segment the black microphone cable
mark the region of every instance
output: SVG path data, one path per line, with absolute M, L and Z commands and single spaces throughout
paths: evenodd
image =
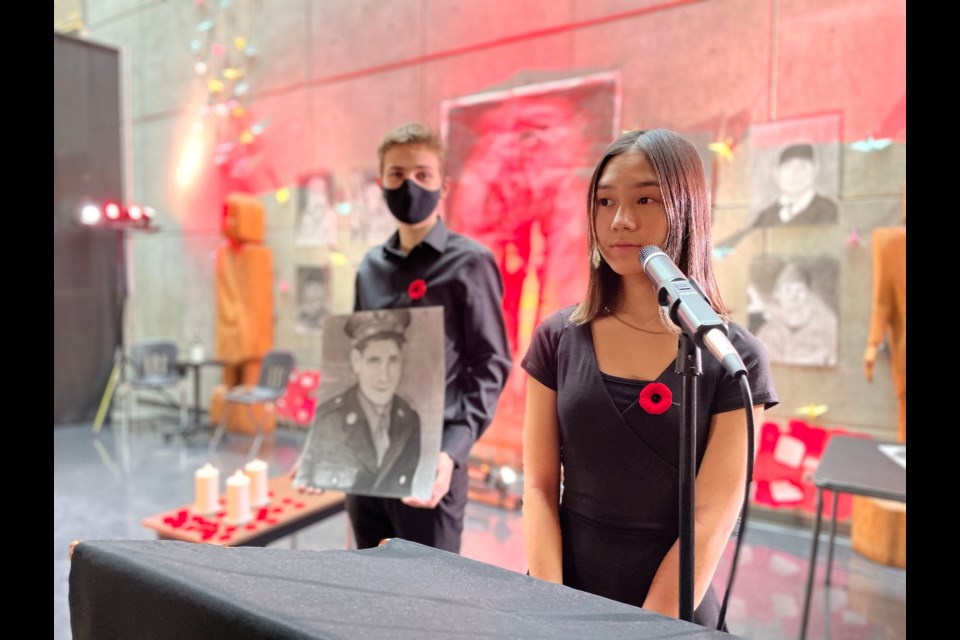
M 755 434 L 752 394 L 746 372 L 742 372 L 738 379 L 746 413 L 747 421 L 747 434 L 748 446 L 747 469 L 743 504 L 740 515 L 740 523 L 727 585 L 718 617 L 717 630 L 722 630 L 725 620 L 726 611 L 736 572 L 740 550 L 745 534 L 748 517 L 750 493 L 754 462 Z

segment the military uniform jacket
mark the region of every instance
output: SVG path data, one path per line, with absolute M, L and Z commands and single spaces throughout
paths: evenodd
M 797 226 L 805 225 L 836 224 L 838 220 L 838 209 L 836 203 L 830 199 L 820 194 L 816 194 L 808 206 L 798 213 L 786 223 L 782 222 L 779 216 L 781 205 L 776 202 L 764 209 L 753 224 L 754 227 Z
M 297 475 L 296 483 L 319 488 L 335 489 L 354 494 L 401 497 L 410 495 L 412 481 L 420 456 L 420 423 L 418 415 L 403 398 L 397 395 L 393 397 L 389 430 L 390 444 L 379 467 L 368 421 L 357 397 L 359 391 L 356 385 L 341 394 L 329 400 L 318 408 Z

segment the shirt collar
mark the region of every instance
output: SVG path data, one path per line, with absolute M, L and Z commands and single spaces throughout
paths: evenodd
M 780 198 L 781 212 L 781 219 L 784 219 L 784 212 L 788 215 L 785 221 L 791 219 L 804 210 L 811 204 L 816 194 L 816 190 L 812 187 L 793 199 L 783 194 Z
M 436 223 L 430 231 L 420 243 L 431 247 L 437 252 L 442 254 L 445 250 L 450 231 L 441 218 L 438 217 Z M 396 230 L 384 245 L 384 252 L 402 258 L 407 256 L 401 250 L 400 245 L 399 232 Z
M 358 402 L 367 418 L 369 424 L 372 428 L 376 428 L 379 417 L 385 414 L 389 415 L 392 403 L 392 399 L 387 405 L 376 405 L 365 396 L 358 386 L 357 393 Z

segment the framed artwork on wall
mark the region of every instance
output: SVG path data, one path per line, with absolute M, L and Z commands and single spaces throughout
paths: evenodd
M 446 100 L 441 105 L 441 131 L 447 143 L 447 171 L 450 189 L 445 208 L 446 222 L 451 228 L 476 240 L 493 250 L 504 284 L 503 314 L 516 371 L 536 325 L 554 311 L 580 300 L 587 288 L 587 226 L 584 197 L 595 162 L 619 132 L 621 79 L 616 71 L 487 92 Z M 484 443 L 503 446 L 519 455 L 524 401 L 524 378 L 514 374 L 502 393 L 495 421 L 484 436 Z
M 839 324 L 837 295 L 839 272 L 839 262 L 836 258 L 824 255 L 799 257 L 757 256 L 751 264 L 748 297 L 753 301 L 747 327 L 766 347 L 772 363 L 806 366 L 835 366 L 838 361 Z
M 298 246 L 335 248 L 337 243 L 337 213 L 335 207 L 335 186 L 333 176 L 325 171 L 308 175 L 301 178 L 298 184 L 297 210 L 295 224 L 295 244 Z
M 319 334 L 322 329 L 322 320 L 329 313 L 330 291 L 329 268 L 324 266 L 301 266 L 296 267 L 296 300 L 295 329 L 297 333 L 306 334 Z
M 376 168 L 352 171 L 347 177 L 347 198 L 350 214 L 350 241 L 353 246 L 370 247 L 384 242 L 397 230 L 396 221 L 386 204 L 381 187 L 377 184 L 378 172 Z
M 829 114 L 752 126 L 750 130 L 750 197 L 751 227 L 763 228 L 837 224 L 841 176 L 841 114 Z

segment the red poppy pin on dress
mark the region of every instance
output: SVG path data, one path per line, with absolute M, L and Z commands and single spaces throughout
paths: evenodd
M 416 279 L 410 283 L 408 290 L 408 294 L 411 300 L 417 300 L 421 298 L 425 295 L 427 288 L 426 282 L 422 279 Z
M 664 413 L 669 409 L 672 404 L 672 392 L 668 386 L 659 382 L 654 382 L 645 386 L 641 391 L 639 395 L 639 404 L 648 414 L 655 415 L 659 415 Z

